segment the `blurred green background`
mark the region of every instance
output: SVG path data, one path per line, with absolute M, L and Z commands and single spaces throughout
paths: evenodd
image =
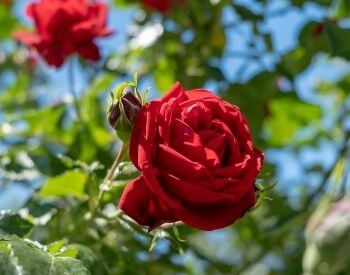
M 216 0 L 191 0 L 166 15 L 145 8 L 137 1 L 109 0 L 109 26 L 117 30 L 115 34 L 98 42 L 103 57 L 100 62 L 92 64 L 72 56 L 60 70 L 49 67 L 33 53 L 11 39 L 11 33 L 15 30 L 33 26 L 24 11 L 28 0 L 8 1 L 0 0 L 0 210 L 0 259 L 0 274 L 164 274 L 350 274 L 348 257 L 350 246 L 350 204 L 348 199 L 350 178 L 350 2 L 346 0 L 244 0 L 238 1 Z M 260 195 L 259 205 L 241 220 L 228 228 L 211 232 L 203 232 L 183 226 L 173 229 L 160 229 L 149 233 L 115 211 L 115 206 L 125 185 L 135 174 L 127 172 L 118 178 L 105 197 L 102 212 L 95 213 L 95 202 L 89 198 L 98 188 L 118 149 L 119 141 L 106 122 L 109 92 L 120 82 L 132 79 L 135 70 L 139 76 L 139 83 L 142 88 L 152 87 L 149 99 L 161 96 L 177 80 L 187 89 L 204 87 L 239 106 L 248 119 L 255 144 L 265 152 L 266 160 L 259 184 L 266 188 L 277 182 L 276 186 Z M 79 118 L 74 109 L 72 91 L 78 94 Z

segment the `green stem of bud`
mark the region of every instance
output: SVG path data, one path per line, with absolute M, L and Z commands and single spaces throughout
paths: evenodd
M 119 164 L 122 162 L 128 150 L 129 144 L 130 143 L 124 142 L 123 142 L 120 147 L 119 151 L 115 160 L 113 164 L 106 175 L 101 185 L 101 187 L 107 186 L 111 184 L 111 180 L 112 181 Z M 105 189 L 107 188 L 100 188 L 99 194 L 98 194 L 97 198 L 98 206 L 99 206 L 103 198 L 104 193 L 105 195 Z

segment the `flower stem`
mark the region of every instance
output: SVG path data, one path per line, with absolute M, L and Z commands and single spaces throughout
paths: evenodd
M 118 166 L 121 163 L 125 156 L 127 152 L 129 144 L 127 143 L 122 143 L 119 150 L 118 154 L 113 164 L 109 170 L 108 171 L 101 185 L 102 187 L 99 192 L 97 199 L 98 205 L 99 205 L 102 199 L 105 192 L 105 187 L 110 185 L 110 183 L 113 179 L 113 177 Z

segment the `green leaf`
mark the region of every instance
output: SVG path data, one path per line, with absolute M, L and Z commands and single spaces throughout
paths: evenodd
M 337 18 L 342 18 L 350 16 L 350 2 L 347 0 L 338 0 L 338 2 L 335 11 L 334 16 Z
M 73 170 L 52 178 L 48 179 L 38 194 L 43 198 L 55 198 L 65 196 L 69 196 L 67 195 L 73 196 L 79 199 L 83 199 L 86 198 L 86 194 L 84 193 L 85 183 L 86 185 L 87 176 L 83 173 L 77 170 Z
M 217 17 L 213 23 L 212 24 L 210 32 L 212 32 L 211 33 L 209 37 L 209 43 L 212 48 L 216 48 L 221 49 L 225 47 L 227 41 L 225 32 L 221 24 L 221 17 Z
M 110 90 L 112 84 L 115 78 L 113 74 L 106 73 L 93 81 L 89 89 L 79 101 L 83 119 L 84 127 L 80 127 L 76 134 L 76 136 L 73 144 L 72 144 L 74 155 L 81 160 L 87 160 L 91 159 L 91 156 L 96 156 L 99 148 L 107 149 L 113 137 L 103 124 L 107 121 L 106 106 L 103 97 L 108 90 Z
M 61 252 L 57 254 L 57 256 L 64 257 L 70 257 L 74 258 L 76 257 L 78 253 L 77 249 L 73 248 L 66 248 L 68 247 L 64 248 Z
M 62 241 L 57 241 L 52 243 L 47 246 L 48 247 L 48 251 L 52 254 L 54 254 L 59 253 L 64 246 L 65 244 L 65 242 L 61 240 Z
M 173 227 L 173 232 L 176 238 L 179 242 L 186 242 L 186 240 L 182 239 L 180 234 L 179 229 L 178 229 L 176 224 L 174 224 Z
M 80 105 L 81 103 L 82 114 L 84 120 L 97 125 L 101 122 L 100 117 L 102 114 L 100 106 L 100 101 L 99 96 L 110 88 L 116 76 L 107 73 L 98 78 L 94 80 L 89 89 L 81 100 Z M 103 115 L 106 116 L 105 111 L 103 111 Z
M 71 257 L 54 256 L 47 252 L 43 246 L 26 241 L 14 236 L 7 238 L 0 238 L 0 274 L 4 275 L 33 274 L 58 275 L 67 274 L 84 275 L 91 274 L 81 261 L 78 260 Z
M 162 93 L 166 93 L 169 89 L 175 82 L 175 77 L 172 70 L 169 70 L 169 68 L 172 68 L 171 60 L 166 59 L 168 58 L 162 57 L 156 64 L 155 70 L 154 70 L 153 74 L 158 90 Z
M 235 4 L 234 7 L 235 11 L 245 20 L 252 21 L 258 21 L 263 19 L 263 17 L 261 15 L 253 13 L 250 9 L 246 8 L 246 7 Z
M 1 92 L 0 97 L 0 103 L 1 109 L 5 110 L 10 113 L 13 113 L 17 109 L 23 110 L 27 108 L 31 108 L 35 107 L 35 104 L 31 98 L 28 92 L 29 87 L 30 83 L 30 79 L 28 75 L 24 73 L 18 73 L 16 80 L 7 90 Z
M 7 212 L 1 213 L 0 211 L 0 231 L 4 232 L 8 234 L 15 234 L 20 237 L 23 237 L 30 233 L 33 227 L 33 224 L 29 221 L 23 218 L 18 214 L 16 213 Z
M 131 2 L 127 0 L 113 0 L 114 5 L 118 7 L 116 8 L 130 8 L 131 6 Z
M 268 104 L 268 110 L 270 115 L 265 122 L 265 129 L 266 138 L 272 145 L 279 146 L 285 145 L 295 140 L 297 132 L 304 127 L 308 126 L 312 123 L 320 120 L 321 116 L 321 110 L 319 106 L 306 103 L 299 100 L 293 95 L 287 95 L 283 97 L 273 99 Z
M 72 244 L 67 246 L 67 249 L 75 249 L 77 252 L 76 256 L 74 257 L 84 263 L 85 266 L 89 268 L 93 266 L 93 265 L 96 261 L 96 257 L 92 250 L 88 247 L 80 244 Z
M 224 99 L 236 105 L 240 108 L 247 119 L 253 136 L 256 141 L 260 139 L 259 137 L 264 120 L 267 114 L 266 113 L 265 107 L 269 99 L 280 95 L 277 86 L 277 76 L 266 72 L 264 72 L 256 76 L 247 83 L 241 84 L 235 84 L 230 86 L 226 94 L 223 94 Z
M 0 26 L 1 24 L 0 33 L 0 39 L 8 38 L 14 29 L 15 27 L 19 26 L 19 24 L 15 19 L 10 11 L 10 10 L 8 7 L 4 6 L 1 5 L 1 1 L 0 4 Z
M 37 109 L 26 112 L 22 118 L 28 125 L 28 127 L 25 131 L 20 134 L 24 135 L 39 136 L 52 137 L 56 139 L 60 138 L 61 140 L 62 136 L 57 135 L 58 126 L 64 114 L 65 105 L 61 104 L 60 105 L 54 106 L 49 107 L 41 109 Z
M 326 36 L 319 22 L 309 22 L 304 26 L 300 32 L 298 40 L 299 40 L 299 46 L 294 49 L 283 56 L 281 62 L 277 66 L 278 70 L 288 77 L 291 78 L 305 70 L 310 64 L 316 53 L 321 52 L 329 52 L 329 44 Z M 315 31 L 319 31 L 321 33 L 315 33 Z M 321 27 L 321 30 L 318 29 Z
M 350 33 L 350 29 L 343 29 L 331 23 L 326 23 L 326 26 L 327 34 L 331 50 L 331 55 L 341 57 L 346 59 L 350 59 L 350 46 L 349 41 Z

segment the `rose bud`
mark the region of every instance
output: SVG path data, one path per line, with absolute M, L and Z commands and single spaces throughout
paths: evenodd
M 124 112 L 128 122 L 130 122 L 130 125 L 133 125 L 135 121 L 137 115 L 142 106 L 140 102 L 131 92 L 128 92 L 122 96 L 122 101 Z M 108 119 L 109 125 L 114 129 L 116 125 L 121 114 L 119 103 L 118 102 L 113 104 L 110 108 L 108 115 Z
M 133 125 L 135 121 L 137 115 L 142 106 L 141 102 L 136 98 L 132 92 L 128 92 L 122 96 L 122 102 L 125 114 L 131 125 Z
M 120 101 L 118 101 L 111 106 L 108 115 L 108 122 L 110 126 L 116 130 L 118 136 L 121 140 L 128 141 L 130 138 L 131 132 L 138 113 L 142 107 L 141 102 L 134 96 L 132 92 L 128 92 L 122 95 L 121 100 L 122 106 L 120 106 Z
M 121 113 L 120 110 L 119 105 L 118 103 L 111 105 L 108 115 L 108 121 L 109 125 L 113 128 L 115 128 L 117 122 L 119 118 Z

